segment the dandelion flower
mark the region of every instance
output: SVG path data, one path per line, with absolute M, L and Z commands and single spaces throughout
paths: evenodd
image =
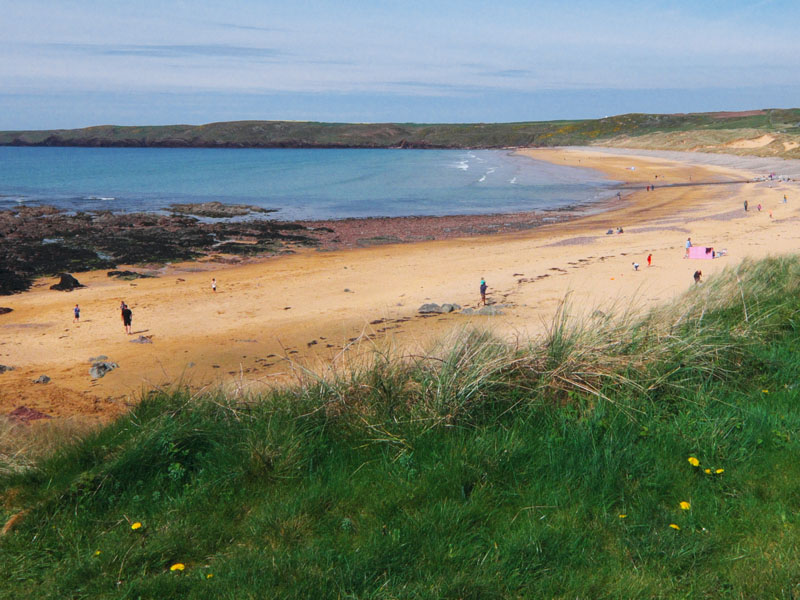
M 690 503 L 686 501 L 681 501 L 679 505 L 682 510 L 689 510 L 691 507 Z
M 715 473 L 718 474 L 720 474 L 724 472 L 724 468 L 718 468 L 720 469 L 716 469 Z
M 704 472 L 707 474 L 711 474 L 711 470 L 710 468 L 706 468 L 705 470 L 704 468 Z
M 213 573 L 210 573 L 206 574 L 206 579 L 210 579 L 214 577 Z
M 697 467 L 700 465 L 699 461 L 696 457 L 692 456 L 690 456 L 687 460 L 692 466 Z
M 673 523 L 669 524 L 669 527 L 672 528 L 676 530 L 680 530 L 680 527 L 676 524 Z
M 175 563 L 170 567 L 170 571 L 182 571 L 185 569 L 185 565 L 182 563 Z
M 132 524 L 131 527 L 132 530 L 136 530 L 142 527 L 142 523 L 140 522 L 136 522 Z
M 769 390 L 768 389 L 764 389 L 763 388 L 762 393 L 767 394 L 769 394 Z
M 627 514 L 619 514 L 619 518 L 622 519 L 623 519 L 627 518 Z
M 98 556 L 102 553 L 101 552 L 100 550 L 96 550 L 94 553 L 94 556 Z

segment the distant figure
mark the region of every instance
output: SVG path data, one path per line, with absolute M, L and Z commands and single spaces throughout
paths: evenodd
M 648 254 L 647 260 L 647 264 L 649 268 L 651 266 L 652 258 L 652 254 Z
M 132 334 L 131 328 L 132 322 L 132 311 L 126 304 L 121 312 L 122 312 L 122 318 L 124 327 L 127 334 Z
M 621 234 L 625 232 L 624 231 L 622 227 L 617 227 L 616 232 L 617 234 Z
M 773 218 L 773 214 L 771 210 L 769 212 L 769 218 L 771 219 Z
M 783 199 L 783 203 L 786 204 L 787 202 L 787 198 L 786 194 L 784 194 Z
M 696 270 L 693 276 L 695 284 L 699 284 L 702 276 L 702 272 L 700 270 Z
M 73 321 L 74 323 L 79 322 L 80 318 L 80 308 L 78 304 L 76 304 L 73 310 L 74 314 L 74 318 Z
M 618 190 L 617 195 L 618 200 L 621 200 L 621 191 L 620 193 Z
M 480 288 L 481 301 L 485 306 L 486 304 L 486 295 L 487 287 L 488 287 L 484 279 L 483 278 L 481 279 Z
M 613 235 L 614 231 L 612 229 L 608 229 L 606 233 L 606 235 Z
M 687 240 L 685 246 L 685 254 L 684 258 L 688 258 L 689 256 L 689 249 L 692 247 L 691 238 L 687 238 Z
M 762 206 L 760 202 L 757 206 L 758 211 L 761 212 L 762 208 Z
M 744 200 L 744 209 L 747 213 L 748 209 L 748 201 L 746 200 Z
M 214 278 L 212 278 L 211 287 L 212 287 L 212 291 L 215 292 L 217 291 L 217 286 L 216 279 Z
M 120 307 L 121 313 L 121 317 L 123 324 L 124 327 L 127 333 L 127 329 L 125 326 L 125 315 L 124 311 L 126 310 L 127 306 L 125 302 L 121 301 Z
M 632 265 L 635 271 L 638 271 L 640 265 L 638 264 L 640 263 L 633 262 Z

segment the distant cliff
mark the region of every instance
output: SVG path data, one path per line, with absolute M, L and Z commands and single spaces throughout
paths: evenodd
M 633 114 L 586 120 L 484 124 L 419 124 L 405 123 L 357 124 L 279 121 L 242 121 L 214 123 L 202 125 L 136 126 L 116 126 L 108 125 L 68 130 L 16 131 L 0 132 L 0 145 L 13 146 L 144 147 L 263 148 L 490 148 L 596 144 L 637 147 L 640 137 L 645 147 L 654 148 L 715 151 L 744 150 L 749 154 L 794 156 L 799 145 L 793 140 L 800 137 L 800 109 L 769 109 L 732 113 L 706 113 L 665 115 Z M 735 141 L 766 136 L 764 143 L 737 145 Z

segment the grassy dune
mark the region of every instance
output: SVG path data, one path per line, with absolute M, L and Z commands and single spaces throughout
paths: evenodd
M 0 598 L 303 598 L 796 597 L 800 578 L 800 388 L 800 257 L 747 262 L 691 290 L 680 301 L 641 318 L 597 314 L 588 322 L 575 322 L 565 305 L 542 343 L 513 349 L 484 332 L 461 332 L 420 359 L 377 350 L 368 364 L 319 377 L 307 373 L 297 385 L 257 399 L 222 393 L 195 396 L 183 388 L 147 393 L 137 408 L 108 427 L 87 433 L 71 432 L 76 441 L 36 453 L 30 435 L 48 439 L 48 428 L 6 429 L 0 437 L 0 521 L 12 520 L 0 541 Z
M 13 131 L 0 132 L 0 145 L 178 147 L 352 147 L 375 148 L 398 147 L 433 148 L 487 148 L 603 144 L 678 150 L 730 151 L 769 156 L 800 157 L 800 109 L 769 109 L 736 113 L 703 113 L 670 115 L 630 114 L 586 120 L 486 124 L 422 124 L 404 123 L 358 124 L 281 121 L 245 121 L 214 123 L 203 125 L 137 126 L 99 126 L 73 130 Z M 770 145 L 739 149 L 728 147 L 730 141 L 757 137 L 765 134 L 775 135 L 778 139 Z

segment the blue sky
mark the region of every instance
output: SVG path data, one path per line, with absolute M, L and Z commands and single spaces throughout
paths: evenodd
M 597 117 L 628 112 L 686 112 L 800 106 L 800 37 L 796 33 L 800 7 L 798 0 L 678 0 L 674 1 L 544 0 L 477 2 L 472 0 L 384 1 L 202 1 L 0 0 L 4 40 L 0 47 L 0 129 L 79 127 L 98 124 L 200 123 L 242 119 L 280 119 L 369 122 L 386 121 L 447 122 L 514 121 Z

